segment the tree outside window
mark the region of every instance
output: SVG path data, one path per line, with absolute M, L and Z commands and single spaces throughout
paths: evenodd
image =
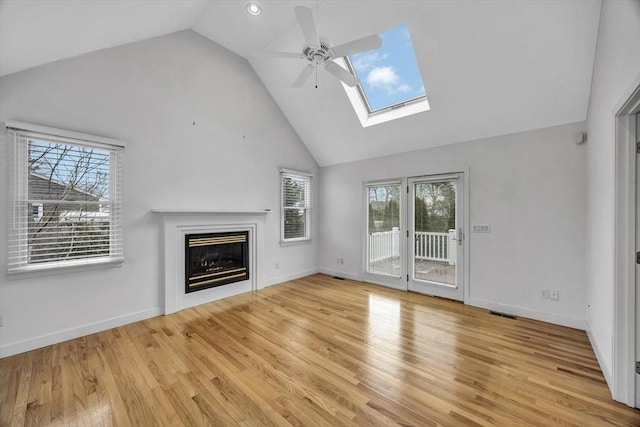
M 281 174 L 282 198 L 281 221 L 281 240 L 284 242 L 290 242 L 310 239 L 310 218 L 311 196 L 311 177 L 306 175 L 299 175 L 292 173 L 284 172 Z

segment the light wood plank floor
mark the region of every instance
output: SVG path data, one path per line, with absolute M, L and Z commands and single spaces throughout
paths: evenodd
M 492 316 L 483 310 L 448 301 L 320 275 L 315 275 L 273 287 L 84 337 L 0 360 L 0 422 L 1 426 L 42 425 L 230 426 L 283 425 L 329 426 L 354 425 L 452 426 L 473 425 L 525 426 L 573 425 L 577 426 L 640 425 L 640 412 L 612 401 L 604 380 L 584 332 L 525 319 L 513 320 Z

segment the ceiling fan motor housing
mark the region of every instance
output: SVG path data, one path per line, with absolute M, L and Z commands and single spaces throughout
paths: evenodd
M 308 60 L 315 65 L 319 65 L 326 61 L 333 59 L 334 55 L 331 49 L 331 45 L 329 41 L 321 38 L 320 42 L 320 46 L 312 45 L 306 45 L 303 49 L 302 53 L 306 58 Z

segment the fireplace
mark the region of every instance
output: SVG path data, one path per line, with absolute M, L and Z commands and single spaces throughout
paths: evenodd
M 201 290 L 220 286 L 249 279 L 249 261 L 248 257 L 249 237 L 249 231 L 206 233 L 194 234 L 185 234 L 185 294 Z
M 266 220 L 269 210 L 229 210 L 223 211 L 217 210 L 180 208 L 172 209 L 159 208 L 152 211 L 162 217 L 162 234 L 164 246 L 164 303 L 162 310 L 164 314 L 170 314 L 188 308 L 263 288 L 265 284 L 264 276 L 264 233 Z M 185 292 L 185 270 L 187 250 L 185 250 L 187 235 L 219 233 L 236 235 L 247 231 L 247 272 L 248 280 L 227 285 L 211 287 L 198 292 Z

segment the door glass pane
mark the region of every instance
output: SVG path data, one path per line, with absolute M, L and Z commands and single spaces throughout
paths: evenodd
M 414 219 L 414 279 L 447 284 L 456 285 L 456 259 L 457 255 L 456 226 L 456 181 L 442 181 L 440 182 L 424 182 L 415 184 Z
M 401 273 L 400 256 L 400 184 L 368 185 L 368 229 L 367 238 L 368 250 L 367 271 L 371 273 L 390 275 L 399 277 Z

